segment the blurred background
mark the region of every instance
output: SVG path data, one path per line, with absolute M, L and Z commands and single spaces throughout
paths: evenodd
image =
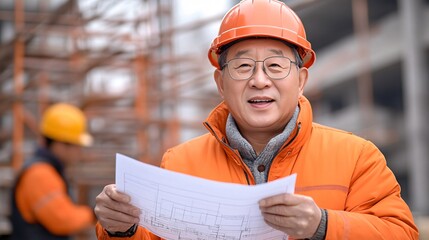
M 94 145 L 83 152 L 79 162 L 68 169 L 72 191 L 77 201 L 94 206 L 95 197 L 105 185 L 114 182 L 115 153 L 121 153 L 151 164 L 158 165 L 164 151 L 168 148 L 205 132 L 202 122 L 208 114 L 220 101 L 212 76 L 213 70 L 207 59 L 207 51 L 212 40 L 216 35 L 221 20 L 226 11 L 239 1 L 203 0 L 0 0 L 0 236 L 12 231 L 7 217 L 10 212 L 9 191 L 18 169 L 34 149 L 39 138 L 38 127 L 42 111 L 51 104 L 59 101 L 71 103 L 83 109 L 89 120 L 89 130 L 95 139 Z M 429 35 L 429 0 L 297 0 L 285 2 L 299 14 L 306 28 L 307 36 L 317 54 L 317 61 L 310 70 L 310 78 L 305 93 L 312 103 L 316 122 L 350 131 L 374 142 L 384 154 L 402 189 L 402 196 L 408 203 L 420 228 L 422 239 L 429 239 L 429 101 L 428 55 Z M 96 239 L 93 231 L 79 235 L 76 239 Z

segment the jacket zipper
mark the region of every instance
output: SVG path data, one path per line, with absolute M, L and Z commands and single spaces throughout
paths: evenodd
M 299 122 L 297 126 L 298 129 L 297 130 L 295 134 L 292 138 L 280 151 L 286 148 L 287 147 L 295 140 L 299 133 L 301 128 L 301 122 Z M 269 178 L 270 169 L 272 165 L 272 163 L 271 163 L 268 169 L 267 174 L 267 182 Z M 286 157 L 290 154 L 288 152 Z
M 218 141 L 222 143 L 222 144 L 233 152 L 233 154 L 241 160 L 241 158 L 232 148 L 219 138 L 212 128 L 210 124 L 208 122 L 204 122 L 204 125 L 208 128 Z M 243 170 L 243 171 L 245 175 L 246 180 L 248 185 L 251 185 L 249 179 L 249 177 L 244 167 Z M 243 165 L 243 161 L 241 161 L 242 163 Z

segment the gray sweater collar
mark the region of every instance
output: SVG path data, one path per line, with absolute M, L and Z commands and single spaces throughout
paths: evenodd
M 244 162 L 246 163 L 253 173 L 257 183 L 266 181 L 267 173 L 272 161 L 280 148 L 288 138 L 294 129 L 296 125 L 297 118 L 300 110 L 298 106 L 297 106 L 294 113 L 292 117 L 286 126 L 283 132 L 271 139 L 260 154 L 257 155 L 250 143 L 243 137 L 239 131 L 235 121 L 230 113 L 228 116 L 226 126 L 226 135 L 229 143 L 232 148 L 238 150 Z M 257 171 L 258 165 L 262 165 L 266 166 L 264 172 Z

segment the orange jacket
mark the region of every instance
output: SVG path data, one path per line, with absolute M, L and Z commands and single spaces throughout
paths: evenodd
M 94 216 L 91 209 L 87 206 L 80 206 L 74 204 L 68 194 L 66 184 L 54 167 L 47 163 L 43 162 L 39 162 L 30 166 L 22 175 L 16 188 L 15 197 L 18 209 L 25 221 L 29 223 L 37 223 L 42 225 L 53 235 L 70 235 L 78 232 L 86 228 L 93 226 L 94 222 Z M 14 231 L 20 231 L 20 229 L 14 229 Z
M 302 97 L 299 102 L 301 111 L 298 117 L 296 128 L 274 159 L 269 171 L 268 182 L 297 172 L 296 193 L 312 197 L 320 207 L 328 210 L 327 240 L 347 239 L 351 240 L 356 239 L 418 239 L 418 231 L 415 225 L 409 208 L 400 196 L 400 188 L 392 172 L 386 165 L 385 159 L 381 152 L 370 142 L 346 132 L 312 123 L 312 112 L 310 104 L 306 98 Z M 226 144 L 225 127 L 228 111 L 225 104 L 221 104 L 212 111 L 205 124 L 210 133 L 201 136 L 168 150 L 163 157 L 161 167 L 175 171 L 217 181 L 247 184 L 255 184 L 251 172 L 241 159 L 238 152 L 234 151 Z M 140 226 L 136 233 L 131 239 L 159 239 Z M 98 239 L 110 239 L 98 223 L 97 228 Z

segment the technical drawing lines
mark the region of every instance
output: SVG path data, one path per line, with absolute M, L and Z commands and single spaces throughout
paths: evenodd
M 210 180 L 180 173 L 150 165 L 125 156 L 121 154 L 116 154 L 116 185 L 118 190 L 128 194 L 131 198 L 131 204 L 140 208 L 141 212 L 139 224 L 154 234 L 166 239 L 177 240 L 253 240 L 266 239 L 271 240 L 288 239 L 286 234 L 272 228 L 265 223 L 259 208 L 258 202 L 267 197 L 287 193 L 293 193 L 296 181 L 296 174 L 262 184 L 251 186 Z
M 133 196 L 132 204 L 141 207 L 142 213 L 140 217 L 140 224 L 149 230 L 155 232 L 161 237 L 168 239 L 178 239 L 185 240 L 189 239 L 214 240 L 229 240 L 284 239 L 288 237 L 283 233 L 267 226 L 263 220 L 257 204 L 254 202 L 243 202 L 243 199 L 226 199 L 204 192 L 193 191 L 193 189 L 187 189 L 186 186 L 173 188 L 165 184 L 161 184 L 157 181 L 128 173 L 123 175 L 124 179 L 124 191 Z

